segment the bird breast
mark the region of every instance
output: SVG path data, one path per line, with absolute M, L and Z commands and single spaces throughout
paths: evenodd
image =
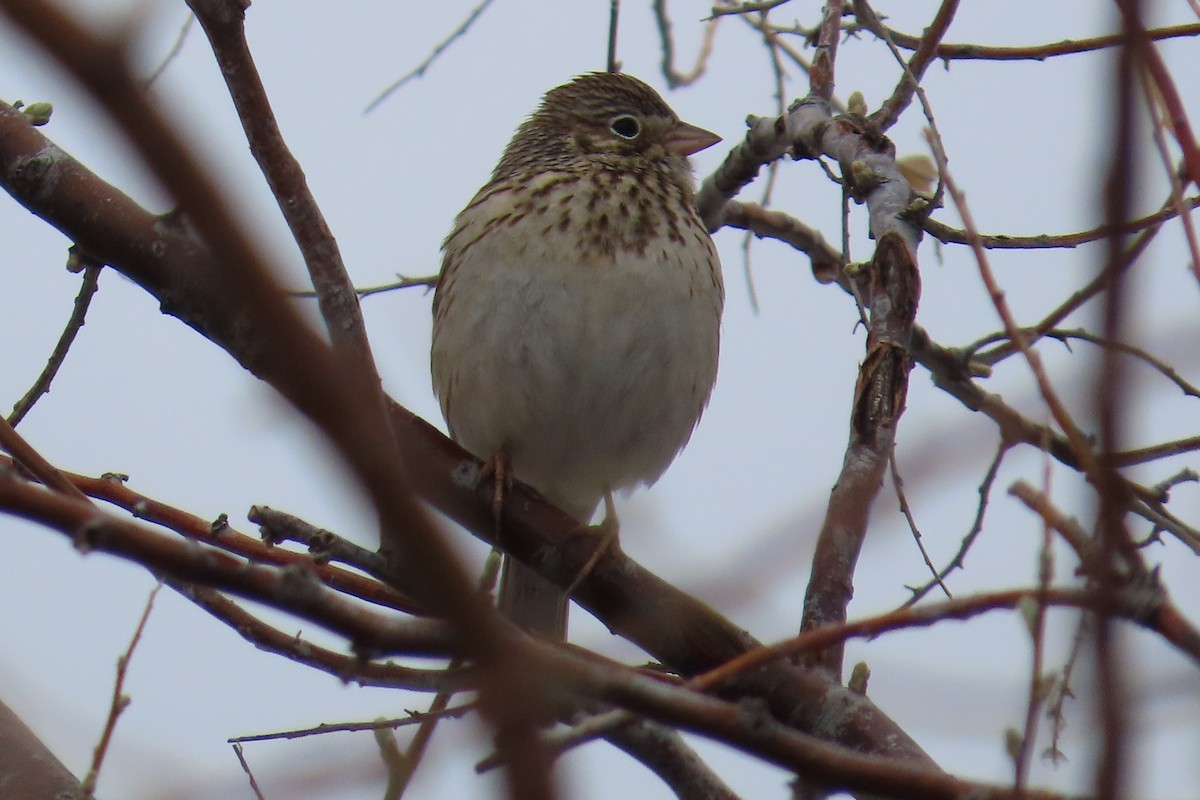
M 453 435 L 470 451 L 484 460 L 504 452 L 516 476 L 586 522 L 605 491 L 655 481 L 687 441 L 709 397 L 715 379 L 723 294 L 717 257 L 686 196 L 657 186 L 630 188 L 630 176 L 613 174 L 602 184 L 565 175 L 542 176 L 519 208 L 507 191 L 487 189 L 464 211 L 447 243 L 436 313 L 432 359 L 435 388 Z

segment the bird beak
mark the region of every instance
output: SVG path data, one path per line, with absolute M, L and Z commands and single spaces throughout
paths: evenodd
M 684 122 L 678 122 L 666 138 L 665 147 L 673 153 L 684 156 L 688 156 L 716 144 L 721 141 L 721 137 L 711 132 Z

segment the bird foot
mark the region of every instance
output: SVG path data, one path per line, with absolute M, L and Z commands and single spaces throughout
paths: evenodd
M 492 511 L 495 541 L 499 541 L 501 531 L 504 502 L 507 494 L 511 491 L 514 479 L 507 455 L 500 453 L 485 461 L 480 471 L 477 485 L 490 478 L 493 482 Z
M 600 559 L 609 549 L 615 546 L 619 548 L 619 521 L 616 513 L 611 491 L 605 491 L 605 517 L 599 525 L 591 526 L 589 530 L 598 535 L 599 540 L 593 553 L 566 589 L 566 595 L 571 595 L 578 586 L 586 579 Z

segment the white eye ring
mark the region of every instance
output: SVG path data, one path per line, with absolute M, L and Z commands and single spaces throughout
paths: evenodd
M 614 118 L 610 124 L 610 130 L 619 137 L 629 140 L 637 138 L 640 134 L 641 130 L 641 126 L 637 118 L 631 115 L 626 114 Z

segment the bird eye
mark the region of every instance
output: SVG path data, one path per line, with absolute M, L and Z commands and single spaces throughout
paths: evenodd
M 641 127 L 637 119 L 630 115 L 622 115 L 615 118 L 610 125 L 612 132 L 625 139 L 634 139 L 640 134 Z

